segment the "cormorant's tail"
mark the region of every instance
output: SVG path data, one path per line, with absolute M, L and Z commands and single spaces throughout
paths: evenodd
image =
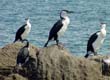
M 15 43 L 15 42 L 20 40 L 22 43 L 23 39 L 20 37 L 15 37 L 15 40 L 12 42 Z
M 45 43 L 44 47 L 47 47 L 49 40 Z
M 14 38 L 16 39 L 12 42 L 14 43 L 20 39 L 18 38 Z
M 89 54 L 88 53 L 83 57 L 88 58 Z
M 17 40 L 18 41 L 19 38 L 18 38 L 16 34 L 15 39 L 13 42 L 14 44 Z
M 16 39 L 12 42 L 14 43 L 18 40 Z
M 49 35 L 48 39 L 44 46 L 44 47 L 48 47 L 47 46 L 50 40 L 53 40 L 51 39 L 55 36 L 52 35 Z
M 87 54 L 83 57 L 88 58 L 89 56 L 93 56 L 94 54 L 95 53 L 91 51 L 87 51 Z

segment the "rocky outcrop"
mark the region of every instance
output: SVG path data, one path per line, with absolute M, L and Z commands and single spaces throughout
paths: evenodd
M 16 43 L 12 44 L 14 43 L 10 44 L 9 44 L 2 48 L 0 48 L 0 80 L 26 80 L 28 79 L 24 79 L 22 75 L 13 73 L 13 70 L 16 64 L 16 58 L 19 51 L 24 45 L 23 43 L 17 42 Z M 34 59 L 36 57 L 36 53 L 38 50 L 38 48 L 34 47 L 36 46 L 30 45 L 30 57 L 31 55 Z M 13 77 L 14 75 L 14 79 Z
M 22 43 L 14 43 L 16 44 L 11 44 L 7 45 L 4 47 L 0 49 L 0 80 L 18 80 L 110 80 L 110 77 L 102 75 L 102 66 L 101 59 L 102 61 L 103 57 L 97 57 L 89 59 L 86 59 L 82 57 L 78 57 L 73 55 L 67 50 L 64 47 L 60 46 L 59 47 L 55 45 L 50 46 L 45 48 L 42 48 L 40 49 L 32 45 L 31 46 L 30 57 L 29 61 L 25 64 L 25 71 L 24 69 L 19 73 L 15 73 L 14 74 L 13 69 L 16 64 L 16 57 L 19 50 L 23 45 Z

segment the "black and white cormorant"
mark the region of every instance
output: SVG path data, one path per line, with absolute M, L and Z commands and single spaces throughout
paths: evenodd
M 25 40 L 22 41 L 26 43 L 26 45 L 22 48 L 21 48 L 17 56 L 16 64 L 17 66 L 21 66 L 29 60 L 29 49 L 30 51 L 29 46 L 29 41 L 25 39 Z
M 57 46 L 59 42 L 58 37 L 62 35 L 63 35 L 67 28 L 70 22 L 70 20 L 68 16 L 68 13 L 74 13 L 72 11 L 64 10 L 63 9 L 60 13 L 60 20 L 59 20 L 55 23 L 50 31 L 49 35 L 48 40 L 45 44 L 44 47 L 46 47 L 47 46 L 49 41 L 52 40 L 56 40 Z
M 85 58 L 88 58 L 89 55 L 97 55 L 97 52 L 100 48 L 103 43 L 106 36 L 106 24 L 105 23 L 101 23 L 101 29 L 102 30 L 98 31 L 91 36 L 88 41 L 87 46 L 87 55 L 86 53 Z
M 29 19 L 29 18 L 24 19 L 26 20 L 26 23 L 17 30 L 14 42 L 18 41 L 18 40 L 22 41 L 23 39 L 27 39 L 26 38 L 29 33 L 31 29 L 31 25 Z

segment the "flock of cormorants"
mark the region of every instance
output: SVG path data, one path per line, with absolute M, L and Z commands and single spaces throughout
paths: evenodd
M 22 48 L 20 50 L 17 57 L 17 65 L 21 66 L 23 64 L 29 59 L 29 42 L 26 38 L 29 33 L 31 29 L 31 25 L 29 21 L 29 18 L 27 18 L 26 21 L 26 23 L 21 27 L 17 30 L 15 38 L 14 43 L 17 41 L 26 42 L 26 45 Z M 60 20 L 59 20 L 54 24 L 49 33 L 49 36 L 47 41 L 44 46 L 44 47 L 48 47 L 47 46 L 49 42 L 49 41 L 54 40 L 55 40 L 57 45 L 59 45 L 59 40 L 58 38 L 62 35 L 63 35 L 67 28 L 70 22 L 70 20 L 68 16 L 69 13 L 73 13 L 72 11 L 64 10 L 63 9 L 60 13 Z M 97 52 L 100 48 L 103 43 L 104 40 L 106 35 L 106 31 L 105 27 L 106 29 L 106 25 L 105 23 L 101 23 L 101 27 L 100 31 L 97 32 L 92 35 L 91 36 L 88 41 L 87 46 L 87 55 L 86 53 L 85 58 L 87 58 L 91 55 L 97 55 Z

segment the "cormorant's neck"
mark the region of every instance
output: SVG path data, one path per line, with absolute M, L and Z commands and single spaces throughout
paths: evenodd
M 100 31 L 103 38 L 104 37 L 106 36 L 106 28 L 105 30 L 106 26 L 107 25 L 103 25 L 100 27 L 102 27 Z
M 28 19 L 26 22 L 26 24 L 29 24 L 30 23 Z
M 105 29 L 106 28 L 106 24 L 102 24 L 101 27 L 101 29 Z
M 68 16 L 63 17 L 61 16 L 60 15 L 61 20 L 65 20 L 68 19 Z
M 101 30 L 105 30 L 106 28 L 106 26 L 102 26 Z
M 25 46 L 25 47 L 29 47 L 29 43 L 28 40 Z
M 60 16 L 61 20 L 65 19 L 62 17 L 61 17 Z

